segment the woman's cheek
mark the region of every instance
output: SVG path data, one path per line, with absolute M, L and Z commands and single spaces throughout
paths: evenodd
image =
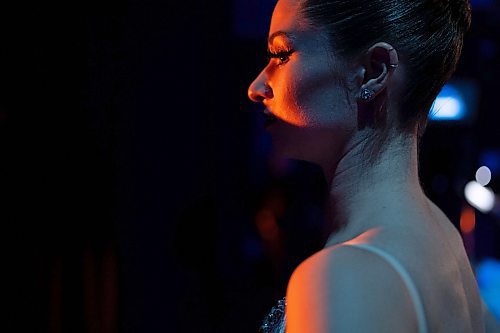
M 293 85 L 288 92 L 288 101 L 289 108 L 288 117 L 291 123 L 299 127 L 304 127 L 308 125 L 311 115 L 311 107 L 303 97 L 303 96 L 300 92 L 300 87 L 296 85 Z

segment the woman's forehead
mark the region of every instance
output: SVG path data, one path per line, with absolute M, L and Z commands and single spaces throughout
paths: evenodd
M 299 0 L 279 0 L 274 10 L 271 22 L 270 35 L 278 31 L 292 32 L 300 29 L 300 25 L 303 21 L 299 10 L 301 1 Z

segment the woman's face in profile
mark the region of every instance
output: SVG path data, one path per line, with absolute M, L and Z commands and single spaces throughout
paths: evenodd
M 306 25 L 299 11 L 300 0 L 279 0 L 273 13 L 269 35 L 268 45 L 271 58 L 266 66 L 250 86 L 248 94 L 251 100 L 263 103 L 267 110 L 277 118 L 267 129 L 271 133 L 275 150 L 283 156 L 322 164 L 336 162 L 348 137 L 356 127 L 356 104 L 348 89 L 350 80 L 341 61 L 335 57 L 335 51 L 330 48 L 326 35 L 318 30 Z

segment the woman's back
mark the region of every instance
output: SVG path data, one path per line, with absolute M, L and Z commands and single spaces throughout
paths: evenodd
M 423 305 L 427 324 L 429 332 L 457 333 L 462 332 L 484 332 L 484 324 L 480 297 L 478 287 L 460 236 L 456 229 L 446 217 L 435 205 L 431 203 L 432 214 L 427 221 L 407 221 L 407 226 L 403 229 L 389 230 L 383 231 L 368 240 L 368 244 L 385 252 L 391 256 L 404 267 L 415 284 Z M 356 244 L 356 239 L 351 242 Z
M 347 242 L 330 246 L 313 255 L 317 261 L 318 257 L 330 256 L 338 252 L 341 247 L 343 251 L 355 251 L 370 252 L 372 256 L 382 257 L 388 268 L 392 266 L 405 281 L 409 294 L 416 288 L 412 297 L 414 315 L 423 317 L 417 319 L 420 332 L 441 332 L 445 333 L 476 332 L 485 332 L 481 300 L 477 284 L 459 233 L 447 218 L 433 203 L 429 201 L 430 210 L 425 219 L 416 219 L 410 214 L 406 217 L 404 227 L 387 228 L 378 232 L 363 234 Z M 286 317 L 284 319 L 286 298 L 272 310 L 263 327 L 262 332 L 284 332 Z M 394 305 L 389 303 L 380 305 L 389 306 Z
M 417 295 L 412 298 L 416 316 L 419 307 L 423 305 L 424 319 L 419 321 L 419 328 L 421 332 L 440 332 L 444 333 L 477 332 L 485 332 L 481 300 L 477 284 L 460 236 L 456 229 L 441 211 L 429 201 L 432 213 L 428 221 L 413 221 L 408 217 L 406 227 L 402 229 L 385 230 L 369 236 L 361 235 L 344 243 L 327 247 L 313 256 L 315 257 L 332 255 L 341 247 L 343 251 L 362 251 L 371 250 L 373 256 L 384 257 L 384 261 L 392 261 L 392 266 L 397 269 L 399 275 L 408 273 L 407 287 L 415 286 Z M 284 318 L 286 298 L 272 310 L 263 327 L 262 332 L 284 332 L 286 318 Z M 392 304 L 383 304 L 388 307 Z

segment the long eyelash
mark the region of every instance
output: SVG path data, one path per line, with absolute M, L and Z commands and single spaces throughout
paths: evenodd
M 289 57 L 293 52 L 293 50 L 281 51 L 276 53 L 272 52 L 269 50 L 267 50 L 267 56 L 269 59 L 285 57 Z

